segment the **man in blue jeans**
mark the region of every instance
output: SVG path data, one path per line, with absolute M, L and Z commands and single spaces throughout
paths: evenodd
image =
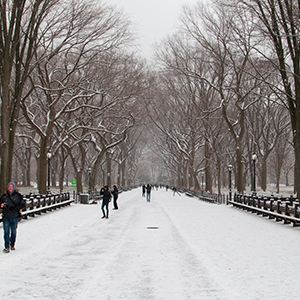
M 19 220 L 19 216 L 18 215 L 21 210 L 26 205 L 22 195 L 16 191 L 15 183 L 9 182 L 7 189 L 7 193 L 3 194 L 0 200 L 0 207 L 2 210 L 3 215 L 3 219 L 4 241 L 5 247 L 3 251 L 6 253 L 10 253 L 10 250 L 15 250 L 15 247 L 17 228 Z
M 147 202 L 150 202 L 151 186 L 148 182 L 146 189 L 147 193 L 147 198 L 146 196 Z
M 108 207 L 111 197 L 111 192 L 109 190 L 107 185 L 103 188 L 101 188 L 100 193 L 100 195 L 103 195 L 103 197 L 101 209 L 102 209 L 103 215 L 102 219 L 106 218 L 107 219 L 109 218 L 108 213 L 109 215 L 109 211 Z M 106 213 L 105 215 L 104 207 L 106 207 Z

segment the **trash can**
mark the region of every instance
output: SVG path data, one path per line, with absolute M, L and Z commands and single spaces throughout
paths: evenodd
M 89 198 L 89 194 L 80 194 L 80 203 L 83 204 L 88 204 Z

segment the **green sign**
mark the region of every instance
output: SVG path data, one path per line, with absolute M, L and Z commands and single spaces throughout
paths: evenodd
M 76 179 L 73 179 L 72 181 L 72 185 L 76 185 L 77 183 Z

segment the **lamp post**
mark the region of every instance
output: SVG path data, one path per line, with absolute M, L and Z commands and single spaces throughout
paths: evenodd
M 183 176 L 181 176 L 182 186 L 183 189 Z
M 232 174 L 232 167 L 233 169 L 232 165 L 228 165 L 229 177 L 229 201 L 233 200 L 232 199 L 232 188 L 231 190 L 232 186 L 231 188 L 232 176 L 231 178 Z
M 190 189 L 190 174 L 188 174 L 188 189 Z
M 253 167 L 253 194 L 255 197 L 256 193 L 256 167 L 255 169 L 256 165 L 257 156 L 254 152 L 252 155 Z
M 89 182 L 89 188 L 88 193 L 90 196 L 91 190 L 90 182 L 91 184 L 90 180 L 91 174 L 92 169 L 90 168 L 88 168 Z
M 203 190 L 204 180 L 204 172 L 201 173 L 202 183 L 201 190 L 201 194 L 203 194 Z
M 47 155 L 46 153 L 47 159 L 47 167 L 48 171 L 47 169 L 48 176 L 47 181 L 48 181 L 47 188 L 47 195 L 50 195 L 51 194 L 50 189 L 50 160 L 52 155 L 50 151 L 48 151 Z

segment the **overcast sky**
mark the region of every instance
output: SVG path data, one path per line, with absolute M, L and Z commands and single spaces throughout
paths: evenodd
M 115 5 L 119 8 L 122 8 L 127 15 L 129 15 L 136 27 L 137 33 L 140 37 L 139 42 L 141 46 L 141 55 L 151 59 L 153 52 L 152 46 L 154 42 L 158 42 L 167 35 L 175 31 L 176 23 L 178 24 L 179 16 L 181 12 L 181 7 L 185 4 L 192 5 L 196 4 L 199 0 L 106 0 L 107 3 Z

